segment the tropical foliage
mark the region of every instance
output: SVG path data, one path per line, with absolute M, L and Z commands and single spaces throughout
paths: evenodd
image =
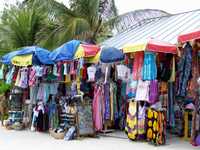
M 47 14 L 46 14 L 39 9 L 35 7 L 31 7 L 33 8 L 31 9 L 27 7 L 23 7 L 20 5 L 18 6 L 13 6 L 9 9 L 5 9 L 3 14 L 1 18 L 0 31 L 0 35 L 1 49 L 6 50 L 10 50 L 25 46 L 28 46 L 37 44 L 37 33 L 43 28 L 45 28 L 47 21 Z
M 69 6 L 67 6 L 54 0 L 24 0 L 23 3 L 5 9 L 1 18 L 0 29 L 0 48 L 4 50 L 12 50 L 23 46 L 32 45 L 37 45 L 48 48 L 48 49 L 52 49 L 72 39 L 86 40 L 90 42 L 98 42 L 107 37 L 111 34 L 111 30 L 110 26 L 117 14 L 115 5 L 114 0 L 69 0 Z

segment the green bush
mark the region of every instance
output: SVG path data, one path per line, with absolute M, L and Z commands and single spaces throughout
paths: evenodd
M 0 81 L 0 95 L 7 91 L 7 90 L 11 88 L 11 85 L 7 84 L 3 81 Z

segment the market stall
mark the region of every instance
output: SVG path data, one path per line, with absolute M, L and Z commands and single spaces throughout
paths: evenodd
M 7 64 L 9 65 L 8 70 L 4 71 L 6 83 L 12 85 L 12 89 L 10 94 L 9 103 L 9 117 L 4 123 L 7 128 L 18 129 L 18 130 L 28 126 L 28 125 L 32 119 L 31 118 L 32 108 L 37 102 L 38 101 L 43 101 L 43 99 L 36 98 L 38 93 L 35 93 L 36 97 L 32 97 L 33 93 L 32 88 L 37 87 L 39 87 L 42 83 L 45 77 L 49 72 L 50 66 L 48 66 L 53 64 L 53 62 L 48 58 L 49 52 L 47 50 L 36 46 L 32 46 L 30 47 L 25 47 L 17 51 L 10 53 L 2 57 L 2 63 Z
M 124 59 L 124 55 L 122 51 L 118 49 L 111 47 L 104 47 L 101 51 L 99 56 L 101 69 L 101 75 L 98 74 L 100 77 L 96 80 L 94 92 L 93 103 L 93 118 L 95 129 L 97 132 L 101 132 L 106 133 L 112 132 L 116 129 L 123 129 L 124 127 L 125 118 L 126 102 L 126 98 L 124 94 L 124 82 L 121 80 L 117 78 L 117 70 L 116 65 L 122 63 Z M 123 75 L 125 70 L 120 70 L 120 74 L 121 72 Z
M 174 109 L 172 108 L 175 102 L 174 99 L 175 66 L 175 57 L 173 54 L 177 54 L 177 50 L 176 46 L 165 42 L 153 40 L 152 39 L 143 44 L 127 45 L 124 46 L 123 50 L 126 55 L 127 63 L 124 65 L 128 66 L 131 71 L 130 77 L 127 81 L 126 93 L 128 105 L 126 117 L 126 130 L 128 138 L 135 140 L 139 140 L 148 141 L 157 145 L 165 144 L 166 140 L 166 132 L 167 126 L 170 127 L 175 126 L 174 117 Z
M 59 133 L 63 133 L 63 138 L 67 140 L 75 138 L 81 136 L 96 135 L 93 127 L 91 98 L 93 97 L 93 90 L 92 85 L 95 80 L 94 76 L 95 70 L 96 72 L 95 64 L 89 63 L 85 60 L 90 58 L 95 57 L 98 52 L 99 52 L 100 48 L 99 46 L 95 45 L 88 44 L 77 40 L 73 40 L 64 44 L 60 47 L 54 50 L 50 55 L 51 59 L 56 63 L 53 67 L 57 67 L 57 74 L 61 77 L 58 80 L 62 86 L 60 90 L 65 91 L 61 93 L 59 91 L 56 98 L 63 106 L 59 118 L 60 118 L 60 122 L 58 126 L 52 129 L 53 130 L 51 135 L 58 135 Z M 70 116 L 74 116 L 75 121 L 72 123 L 70 123 Z M 68 110 L 73 110 L 73 113 L 68 112 Z

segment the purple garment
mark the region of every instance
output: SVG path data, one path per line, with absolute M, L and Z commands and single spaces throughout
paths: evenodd
M 149 99 L 149 103 L 152 104 L 156 103 L 158 100 L 158 81 L 156 80 L 152 80 L 150 83 L 150 88 Z
M 104 84 L 104 98 L 105 102 L 104 100 L 105 106 L 104 119 L 106 120 L 110 120 L 111 116 L 110 105 L 110 92 L 109 94 L 110 88 L 109 83 L 105 83 L 107 84 Z
M 145 140 L 146 138 L 146 113 L 147 107 L 144 105 L 143 107 L 139 106 L 138 111 L 138 127 L 137 131 L 138 129 L 138 134 L 137 139 L 140 140 Z

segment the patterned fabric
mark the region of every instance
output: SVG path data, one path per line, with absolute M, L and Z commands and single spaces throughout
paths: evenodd
M 129 104 L 127 116 L 126 121 L 126 129 L 125 127 L 127 134 L 128 132 L 128 138 L 132 140 L 145 140 L 146 138 L 146 106 L 138 106 L 139 103 L 137 102 L 130 101 Z
M 166 138 L 165 139 L 166 134 L 165 131 L 166 126 L 165 123 L 165 117 L 164 113 L 160 111 L 156 111 L 150 108 L 147 111 L 147 139 L 148 141 L 154 143 L 152 144 L 158 145 L 165 144 L 165 140 Z
M 137 139 L 140 140 L 145 140 L 146 138 L 146 109 L 147 109 L 145 105 L 142 107 L 143 106 L 139 106 L 138 111 L 138 135 Z
M 111 116 L 110 107 L 110 95 L 109 97 L 110 93 L 109 90 L 110 92 L 109 88 L 110 89 L 109 83 L 105 83 L 107 84 L 104 84 L 104 100 L 105 106 L 104 119 L 106 120 L 110 120 Z
M 184 53 L 179 63 L 178 70 L 179 75 L 178 84 L 178 88 L 177 95 L 180 96 L 184 96 L 182 97 L 186 96 L 187 92 L 187 88 L 188 82 L 191 77 L 192 65 L 192 47 L 188 42 L 184 48 Z
M 138 122 L 137 117 L 137 102 L 130 101 L 129 104 L 129 105 L 126 121 L 126 129 L 128 133 L 128 138 L 134 140 L 136 140 L 138 132 L 137 127 Z

